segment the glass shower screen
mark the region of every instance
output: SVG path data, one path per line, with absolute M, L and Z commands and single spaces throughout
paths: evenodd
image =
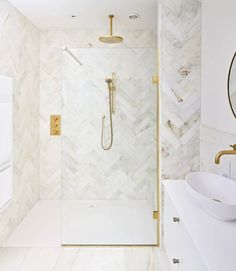
M 157 86 L 152 83 L 152 76 L 157 73 L 156 56 L 157 48 L 140 48 L 134 49 L 114 48 L 89 48 L 69 49 L 73 56 L 63 51 L 63 71 L 62 94 L 63 98 L 62 119 L 62 190 L 61 211 L 62 245 L 156 245 L 158 241 L 157 220 L 153 218 L 153 212 L 158 210 L 157 151 Z M 104 144 L 109 145 L 111 138 L 110 106 L 112 103 L 113 144 L 109 150 L 104 150 L 101 145 L 102 119 L 104 122 Z M 109 84 L 104 79 L 112 79 L 112 100 L 110 105 L 109 94 Z

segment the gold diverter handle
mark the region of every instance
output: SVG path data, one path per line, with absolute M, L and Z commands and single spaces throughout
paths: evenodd
M 105 81 L 108 85 L 109 95 L 109 108 L 110 126 L 110 144 L 106 147 L 105 148 L 104 141 L 104 131 L 105 115 L 103 115 L 102 120 L 102 124 L 101 141 L 101 145 L 103 149 L 103 150 L 107 150 L 111 149 L 111 148 L 113 144 L 113 123 L 112 114 L 115 112 L 114 107 L 114 90 L 115 92 L 114 78 L 115 74 L 113 72 L 112 76 L 112 80 L 111 78 L 107 78 Z

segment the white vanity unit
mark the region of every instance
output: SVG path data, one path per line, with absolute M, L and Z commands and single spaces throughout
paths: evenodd
M 185 271 L 236 271 L 236 222 L 225 222 L 217 219 L 211 216 L 206 213 L 194 203 L 187 189 L 186 181 L 167 180 L 163 182 L 165 194 L 164 217 L 164 241 L 168 257 L 172 270 Z

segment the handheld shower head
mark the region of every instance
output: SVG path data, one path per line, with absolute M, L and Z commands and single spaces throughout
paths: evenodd
M 105 78 L 105 82 L 108 84 L 111 84 L 112 83 L 112 79 L 108 78 L 106 80 Z

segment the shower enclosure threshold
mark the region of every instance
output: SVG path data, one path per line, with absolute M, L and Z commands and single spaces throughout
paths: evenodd
M 157 230 L 156 221 L 152 217 L 152 210 L 147 200 L 65 200 L 61 201 L 57 200 L 39 200 L 5 242 L 3 247 L 59 247 L 62 245 L 123 245 L 156 245 L 157 241 Z
M 155 245 L 157 242 L 157 221 L 153 220 L 152 209 L 150 206 L 149 201 L 145 200 L 66 200 L 62 202 L 62 245 Z

